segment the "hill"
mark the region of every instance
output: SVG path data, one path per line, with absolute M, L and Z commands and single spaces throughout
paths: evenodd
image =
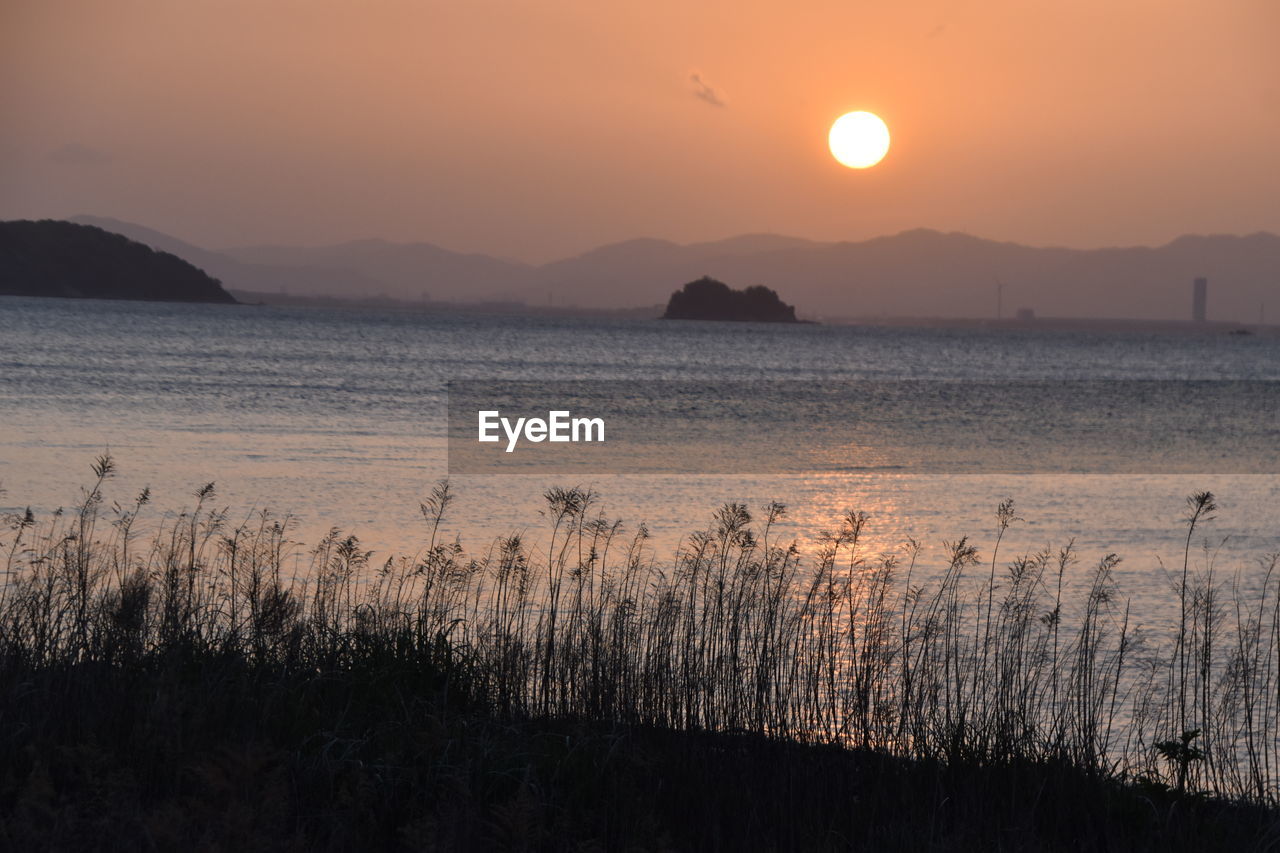
M 0 222 L 0 295 L 230 303 L 237 301 L 221 287 L 218 281 L 186 260 L 93 226 L 53 220 L 19 221 Z
M 376 294 L 381 286 L 378 282 L 351 270 L 321 266 L 256 264 L 239 260 L 227 254 L 192 245 L 180 239 L 144 226 L 107 217 L 77 216 L 69 221 L 94 226 L 123 235 L 158 250 L 168 252 L 189 261 L 217 278 L 230 290 L 296 294 L 310 296 L 350 296 L 360 294 Z
M 426 242 L 399 243 L 376 239 L 366 239 L 319 247 L 256 246 L 224 250 L 224 254 L 242 263 L 256 265 L 261 268 L 302 268 L 346 273 L 363 282 L 358 291 L 359 295 L 375 295 L 408 300 L 472 300 L 478 297 L 493 299 L 508 297 L 527 283 L 531 267 L 485 255 L 454 252 Z
M 785 292 L 805 316 L 816 318 L 995 318 L 999 291 L 1005 318 L 1026 307 L 1040 317 L 1113 318 L 1166 321 L 1189 319 L 1191 280 L 1201 275 L 1209 278 L 1209 320 L 1255 322 L 1266 305 L 1272 318 L 1280 314 L 1280 238 L 1273 234 L 1184 236 L 1160 247 L 1084 249 L 1028 246 L 924 229 L 862 241 L 824 243 L 771 234 L 751 234 L 715 241 L 686 244 L 648 238 L 619 242 L 537 267 L 483 255 L 458 253 L 429 244 L 364 240 L 323 247 L 257 246 L 214 253 L 132 224 L 82 217 L 77 220 L 100 225 L 190 260 L 218 277 L 231 289 L 297 296 L 477 302 L 499 300 L 565 309 L 611 310 L 665 304 L 671 283 L 709 276 L 722 280 L 764 285 Z
M 794 307 L 783 302 L 773 290 L 758 284 L 742 290 L 733 289 L 722 282 L 706 277 L 687 283 L 670 297 L 663 319 L 713 320 L 760 322 L 797 322 Z
M 553 293 L 557 303 L 598 307 L 659 302 L 666 297 L 665 283 L 708 275 L 726 281 L 760 282 L 784 291 L 806 315 L 830 318 L 936 317 L 994 317 L 997 312 L 997 288 L 1003 289 L 1003 313 L 1007 318 L 1025 306 L 1040 316 L 1188 320 L 1193 277 L 1209 277 L 1209 319 L 1255 321 L 1264 302 L 1280 316 L 1280 237 L 1264 233 L 1247 236 L 1185 236 L 1159 248 L 1136 247 L 1087 250 L 1029 246 L 921 229 L 859 242 L 817 243 L 757 247 L 748 241 L 686 246 L 634 241 L 603 248 L 544 267 L 530 294 Z
M 425 242 L 399 243 L 375 239 L 351 241 L 330 246 L 308 247 L 264 245 L 233 248 L 217 251 L 199 247 L 138 224 L 104 217 L 80 215 L 70 221 L 99 226 L 185 258 L 216 275 L 230 290 L 269 294 L 286 294 L 290 297 L 423 301 L 471 301 L 509 298 L 528 285 L 531 267 L 483 255 L 454 252 Z

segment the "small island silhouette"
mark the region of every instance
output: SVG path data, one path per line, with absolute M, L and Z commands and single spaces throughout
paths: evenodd
M 225 303 L 237 302 L 214 278 L 185 260 L 97 227 L 56 220 L 0 222 L 0 295 Z
M 662 319 L 677 319 L 796 323 L 795 308 L 783 302 L 775 291 L 762 285 L 754 285 L 742 290 L 733 289 L 721 281 L 705 276 L 687 284 L 672 294 Z

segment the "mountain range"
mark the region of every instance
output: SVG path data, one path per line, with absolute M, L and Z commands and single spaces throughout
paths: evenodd
M 1256 322 L 1267 305 L 1280 318 L 1280 238 L 1274 234 L 1183 236 L 1163 246 L 1086 249 L 1029 246 L 923 229 L 857 242 L 819 242 L 772 234 L 749 234 L 716 241 L 683 244 L 657 239 L 637 239 L 603 246 L 574 257 L 538 265 L 451 251 L 432 244 L 362 240 L 317 247 L 259 245 L 213 250 L 191 245 L 159 231 L 112 219 L 82 216 L 71 221 L 95 225 L 176 255 L 209 272 L 232 291 L 364 299 L 381 297 L 414 301 L 518 301 L 533 305 L 609 309 L 662 305 L 681 284 L 708 275 L 738 288 L 761 283 L 775 290 L 806 318 L 989 317 L 1031 308 L 1038 316 L 1188 320 L 1193 278 L 1209 278 L 1209 319 Z

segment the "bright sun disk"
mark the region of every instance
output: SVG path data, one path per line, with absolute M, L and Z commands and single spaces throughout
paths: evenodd
M 854 111 L 841 116 L 832 124 L 829 134 L 829 146 L 832 154 L 838 162 L 850 168 L 865 169 L 878 163 L 887 153 L 890 143 L 889 131 L 884 121 L 874 114 L 866 111 Z

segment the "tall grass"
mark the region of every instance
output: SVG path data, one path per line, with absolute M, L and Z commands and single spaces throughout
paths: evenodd
M 145 541 L 134 530 L 151 499 L 146 491 L 128 505 L 108 504 L 104 489 L 114 470 L 104 456 L 75 508 L 40 519 L 27 512 L 6 519 L 4 583 L 0 591 L 0 666 L 10 679 L 22 673 L 108 666 L 123 670 L 194 651 L 258 668 L 317 674 L 397 663 L 414 666 L 470 705 L 498 718 L 583 720 L 687 731 L 746 733 L 789 742 L 845 745 L 908 759 L 1005 765 L 1043 761 L 1182 794 L 1190 791 L 1275 805 L 1280 762 L 1280 579 L 1274 558 L 1255 575 L 1226 577 L 1194 552 L 1195 535 L 1217 510 L 1208 493 L 1189 498 L 1181 572 L 1174 587 L 1179 617 L 1166 636 L 1137 634 L 1113 575 L 1120 558 L 1104 554 L 1081 573 L 1074 547 L 1004 558 L 998 547 L 1016 518 L 1012 501 L 997 507 L 989 556 L 968 538 L 946 544 L 943 562 L 925 566 L 917 542 L 891 554 L 870 553 L 864 544 L 871 518 L 851 511 L 807 553 L 777 534 L 786 508 L 770 504 L 757 517 L 737 503 L 721 507 L 705 530 L 689 535 L 670 559 L 657 558 L 643 526 L 633 533 L 599 513 L 593 493 L 559 488 L 546 493 L 548 532 L 540 548 L 512 535 L 472 554 L 446 532 L 452 493 L 442 483 L 422 505 L 425 547 L 416 555 L 376 562 L 355 536 L 333 530 L 308 552 L 293 544 L 289 520 L 262 513 L 238 524 L 214 506 L 213 485 L 198 490 L 188 511 L 154 519 Z

